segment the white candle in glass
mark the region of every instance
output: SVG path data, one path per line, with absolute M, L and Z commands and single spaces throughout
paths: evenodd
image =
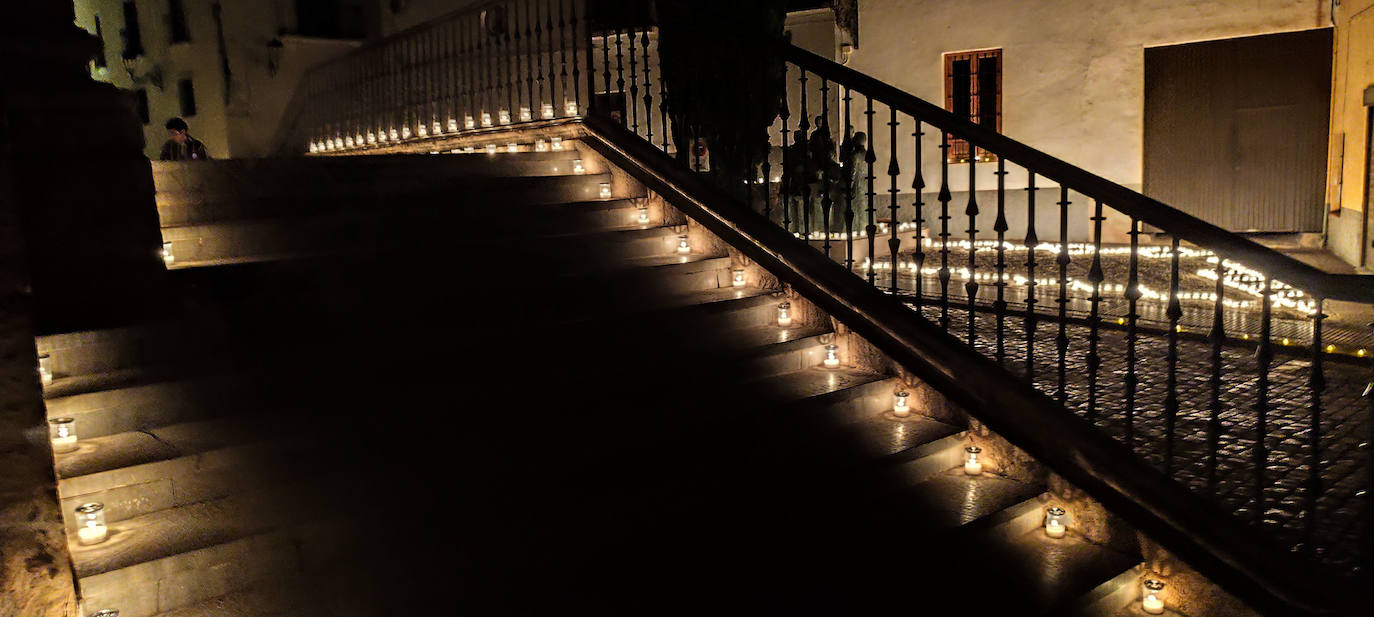
M 742 287 L 746 285 L 744 268 L 735 268 L 732 272 L 732 286 L 737 287 Z
M 780 327 L 788 327 L 792 325 L 793 321 L 790 312 L 791 306 L 789 302 L 783 302 L 778 305 L 778 317 L 777 322 Z
M 585 173 L 585 169 L 584 164 L 582 159 L 574 159 L 572 162 L 573 172 L 577 174 L 581 174 Z
M 535 152 L 544 152 L 548 151 L 548 144 L 546 140 L 541 138 L 536 140 L 535 145 Z
M 1157 615 L 1164 613 L 1164 604 L 1161 596 L 1165 585 L 1163 582 L 1155 579 L 1149 579 L 1144 582 L 1143 587 L 1142 609 L 1145 613 Z
M 519 118 L 521 122 L 528 122 L 532 120 L 531 111 L 529 107 L 521 107 L 519 111 Z
M 825 348 L 825 356 L 823 361 L 823 365 L 828 368 L 835 368 L 839 366 L 838 351 L 838 346 L 834 344 L 828 344 Z
M 483 127 L 492 127 L 492 120 L 491 116 L 489 112 L 481 112 L 481 123 Z
M 686 254 L 691 252 L 689 237 L 686 235 L 679 235 L 678 242 L 677 252 L 681 254 Z
M 54 379 L 54 375 L 51 368 L 51 358 L 49 354 L 40 354 L 38 358 L 38 369 L 40 380 L 43 385 L 48 385 L 52 383 Z
M 562 137 L 555 136 L 550 138 L 551 146 L 552 151 L 563 151 L 563 141 Z
M 108 537 L 108 528 L 105 521 L 105 514 L 103 504 L 96 502 L 81 504 L 75 510 L 77 518 L 77 532 L 79 543 L 83 545 L 90 545 L 102 542 Z
M 983 470 L 983 466 L 977 455 L 981 453 L 981 448 L 974 446 L 965 447 L 966 459 L 963 467 L 964 471 L 967 475 L 980 475 Z
M 642 224 L 644 223 L 648 223 L 650 219 L 648 207 L 638 207 L 637 218 L 638 222 Z
M 54 452 L 59 453 L 71 452 L 77 449 L 78 438 L 75 430 L 73 418 L 65 417 L 49 420 L 51 441 Z
M 894 394 L 893 414 L 899 417 L 904 417 L 908 415 L 910 411 L 909 404 L 908 406 L 909 393 L 905 391 L 900 391 Z
M 599 183 L 599 194 L 600 198 L 607 199 L 612 198 L 612 191 L 610 183 Z
M 507 144 L 507 152 L 512 153 L 516 153 L 519 151 L 519 147 L 517 143 L 512 142 Z
M 497 146 L 494 144 L 488 144 L 485 148 L 487 154 L 491 154 L 493 155 L 497 153 Z
M 498 110 L 498 120 L 501 125 L 506 125 L 511 123 L 511 116 L 509 111 L 504 109 Z
M 552 103 L 543 103 L 541 109 L 541 114 L 544 119 L 554 119 L 554 107 Z
M 565 101 L 565 112 L 567 116 L 576 116 L 578 113 L 578 104 L 574 101 Z
M 1065 519 L 1066 511 L 1062 508 L 1054 506 L 1047 509 L 1044 528 L 1045 532 L 1048 537 L 1058 539 L 1063 537 L 1066 533 L 1066 524 Z

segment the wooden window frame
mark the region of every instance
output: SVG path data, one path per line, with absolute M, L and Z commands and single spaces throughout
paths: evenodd
M 1003 106 L 1002 97 L 1003 93 L 1002 78 L 1004 62 L 1001 48 L 983 49 L 943 53 L 944 88 L 945 110 L 957 113 L 1000 133 L 1002 129 Z M 947 160 L 951 163 L 968 163 L 972 159 L 978 162 L 996 162 L 996 155 L 981 149 L 971 149 L 970 144 L 962 139 L 950 136 Z M 982 67 L 987 59 L 991 59 L 993 63 L 991 79 L 995 92 L 989 97 L 983 96 Z M 965 61 L 969 63 L 967 76 L 961 75 L 956 85 L 956 62 Z M 990 99 L 993 103 L 993 116 L 989 119 L 983 118 L 984 108 Z M 961 101 L 965 105 L 956 105 L 956 97 Z M 968 79 L 967 84 L 962 84 L 963 79 Z

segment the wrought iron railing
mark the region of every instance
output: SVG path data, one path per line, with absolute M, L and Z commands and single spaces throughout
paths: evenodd
M 711 170 L 703 176 L 742 178 L 744 186 L 726 187 L 761 215 L 912 308 L 912 319 L 925 318 L 1051 397 L 1061 409 L 1082 419 L 1212 507 L 1231 511 L 1255 530 L 1254 542 L 1307 561 L 1338 578 L 1371 566 L 1371 398 L 1363 390 L 1369 379 L 1370 337 L 1360 326 L 1323 324 L 1330 301 L 1374 304 L 1374 280 L 1366 276 L 1329 274 L 1009 138 L 880 81 L 793 46 L 783 45 L 785 88 L 780 113 L 747 169 Z M 297 152 L 361 152 L 416 141 L 592 115 L 612 120 L 694 171 L 708 168 L 713 143 L 680 154 L 676 145 L 699 143 L 672 124 L 674 99 L 702 94 L 665 81 L 658 55 L 658 33 L 649 14 L 609 14 L 602 3 L 579 0 L 509 0 L 458 13 L 378 42 L 311 72 L 302 87 L 290 141 Z M 971 143 L 975 163 L 952 163 L 946 154 L 952 139 Z M 761 99 L 747 83 L 730 85 L 741 101 Z

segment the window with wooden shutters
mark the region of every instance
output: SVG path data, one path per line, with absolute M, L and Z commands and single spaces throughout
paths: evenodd
M 944 54 L 945 96 L 945 108 L 956 115 L 996 131 L 1001 132 L 1001 93 L 1002 59 L 1001 49 L 991 49 Z M 970 161 L 987 162 L 996 160 L 994 154 L 978 149 L 972 149 L 966 141 L 951 137 L 947 160 L 954 163 L 965 163 Z

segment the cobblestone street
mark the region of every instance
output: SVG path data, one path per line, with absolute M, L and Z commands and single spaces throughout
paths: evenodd
M 1314 391 L 1310 383 L 1310 356 L 1277 353 L 1269 377 L 1262 475 L 1256 472 L 1259 382 L 1253 351 L 1237 346 L 1224 348 L 1219 400 L 1215 496 L 1208 487 L 1208 426 L 1212 411 L 1210 343 L 1184 339 L 1178 342 L 1177 383 L 1178 406 L 1171 476 L 1246 521 L 1254 521 L 1257 484 L 1263 486 L 1264 528 L 1284 548 L 1306 547 L 1309 530 L 1312 544 L 1324 560 L 1346 566 L 1356 555 L 1361 498 L 1355 494 L 1369 486 L 1369 441 L 1372 430 L 1370 402 L 1360 396 L 1371 377 L 1368 367 L 1349 361 L 1323 361 L 1326 388 Z M 1064 372 L 1066 405 L 1083 418 L 1089 415 L 1090 395 L 1095 393 L 1095 425 L 1124 444 L 1129 424 L 1134 433 L 1131 448 L 1160 470 L 1165 470 L 1168 337 L 1142 335 L 1136 344 L 1138 385 L 1132 420 L 1126 402 L 1126 332 L 1102 329 L 1099 350 L 1101 364 L 1095 384 L 1089 380 L 1088 362 L 1089 328 L 1080 324 L 1068 324 Z M 1057 322 L 1042 315 L 1035 334 L 1033 384 L 1040 390 L 1054 397 L 1059 385 Z M 1008 316 L 1005 325 L 1006 367 L 1025 378 L 1027 351 L 1024 320 Z M 993 358 L 995 354 L 996 315 L 976 312 L 976 349 Z M 1320 487 L 1311 491 L 1313 455 L 1309 443 L 1314 408 L 1320 408 Z M 967 311 L 952 305 L 950 333 L 967 340 Z M 940 307 L 927 304 L 919 312 L 938 324 Z M 1305 514 L 1312 497 L 1316 497 L 1316 519 Z

